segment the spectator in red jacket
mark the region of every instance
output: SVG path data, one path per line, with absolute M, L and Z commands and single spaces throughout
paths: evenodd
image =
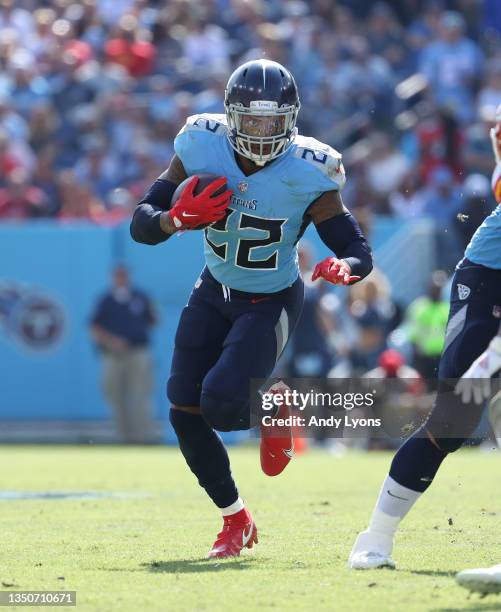
M 10 172 L 7 178 L 7 186 L 0 190 L 0 219 L 26 219 L 32 217 L 38 217 L 47 215 L 47 206 L 46 197 L 43 191 L 30 183 L 28 174 L 23 168 L 16 168 Z
M 107 42 L 105 47 L 106 57 L 108 61 L 121 65 L 125 68 L 132 77 L 141 77 L 151 73 L 155 56 L 155 48 L 151 43 L 145 40 L 139 40 L 137 36 L 138 23 L 136 18 L 132 15 L 128 14 L 123 16 L 120 20 L 118 34 Z
M 20 165 L 19 161 L 13 153 L 9 144 L 9 140 L 8 136 L 4 130 L 0 130 L 0 177 L 6 177 L 15 169 Z

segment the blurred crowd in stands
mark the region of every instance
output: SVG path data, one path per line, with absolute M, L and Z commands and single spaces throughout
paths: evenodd
M 305 302 L 302 315 L 279 367 L 278 374 L 295 378 L 341 378 L 365 376 L 379 367 L 378 375 L 385 378 L 396 378 L 421 377 L 424 381 L 436 379 L 439 360 L 443 347 L 449 308 L 448 297 L 450 286 L 448 275 L 442 270 L 437 270 L 431 275 L 426 293 L 405 306 L 398 303 L 392 298 L 390 283 L 380 270 L 375 269 L 365 281 L 349 288 L 346 301 L 343 294 L 331 291 L 329 283 L 313 283 L 309 281 L 314 262 L 310 245 L 302 240 L 299 250 L 299 260 L 305 283 Z M 411 373 L 409 366 L 416 369 Z
M 236 65 L 251 58 L 264 57 L 282 62 L 297 76 L 302 102 L 299 124 L 301 132 L 320 138 L 343 153 L 348 175 L 345 198 L 352 208 L 404 217 L 432 216 L 441 228 L 450 226 L 470 195 L 489 200 L 488 178 L 493 164 L 487 132 L 501 95 L 501 8 L 497 0 L 401 0 L 366 2 L 357 0 L 91 0 L 0 0 L 0 218 L 55 216 L 63 218 L 90 218 L 100 223 L 127 215 L 147 184 L 164 169 L 172 154 L 172 140 L 189 113 L 223 111 L 223 92 L 228 75 Z
M 501 93 L 501 1 L 491 0 L 255 0 L 0 0 L 0 220 L 51 217 L 62 221 L 84 219 L 107 225 L 125 220 L 149 184 L 163 171 L 173 153 L 173 138 L 189 114 L 223 112 L 223 90 L 231 69 L 249 59 L 264 57 L 284 63 L 297 77 L 302 103 L 299 121 L 300 132 L 317 137 L 342 152 L 348 179 L 343 199 L 367 228 L 374 213 L 409 219 L 429 217 L 435 222 L 438 250 L 437 267 L 449 270 L 458 259 L 475 228 L 494 206 L 489 183 L 493 160 L 488 134 Z M 339 364 L 348 350 L 343 346 L 355 322 L 359 329 L 349 351 L 351 366 L 363 370 L 375 367 L 389 333 L 399 333 L 403 324 L 415 355 L 439 354 L 441 346 L 425 347 L 421 326 L 444 319 L 444 306 L 434 308 L 438 278 L 430 279 L 430 293 L 413 313 L 402 313 L 392 301 L 386 281 L 375 272 L 367 282 L 350 290 L 350 321 L 333 323 L 335 316 L 323 317 L 333 328 L 329 330 L 329 351 L 337 354 Z M 335 294 L 327 294 L 321 305 L 327 312 L 335 313 Z M 425 358 L 420 365 L 424 374 L 430 367 Z

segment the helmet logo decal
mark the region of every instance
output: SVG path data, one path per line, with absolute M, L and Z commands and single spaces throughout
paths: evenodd
M 278 109 L 278 105 L 276 101 L 256 100 L 250 102 L 250 108 L 253 110 L 267 110 L 274 111 Z

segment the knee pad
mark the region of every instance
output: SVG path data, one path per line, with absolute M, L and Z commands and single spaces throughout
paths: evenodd
M 200 401 L 200 384 L 182 375 L 171 375 L 168 380 L 166 386 L 166 394 L 168 399 L 172 404 L 180 406 L 198 406 Z
M 241 430 L 246 430 L 250 428 L 250 412 L 249 401 L 236 398 L 228 399 L 217 395 L 210 391 L 203 391 L 201 396 L 200 407 L 202 415 L 208 424 L 214 429 L 218 431 L 225 432 Z

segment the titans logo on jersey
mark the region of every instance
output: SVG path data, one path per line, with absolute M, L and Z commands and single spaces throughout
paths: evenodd
M 225 115 L 202 114 L 190 117 L 175 139 L 175 150 L 188 175 L 210 173 L 226 177 L 230 188 L 235 192 L 225 218 L 204 231 L 204 248 L 207 265 L 213 276 L 221 283 L 235 289 L 248 292 L 270 293 L 279 291 L 291 285 L 299 275 L 296 244 L 305 228 L 305 211 L 323 192 L 343 189 L 345 175 L 340 153 L 315 139 L 297 135 L 287 152 L 254 174 L 247 176 L 240 169 L 235 159 L 235 154 L 228 140 Z
M 479 227 L 472 238 L 465 252 L 465 256 L 472 262 L 494 269 L 501 269 L 501 205 L 498 205 L 494 211 L 487 217 Z M 501 204 L 501 163 L 498 163 L 494 171 L 492 178 L 492 187 L 494 195 L 498 204 Z

